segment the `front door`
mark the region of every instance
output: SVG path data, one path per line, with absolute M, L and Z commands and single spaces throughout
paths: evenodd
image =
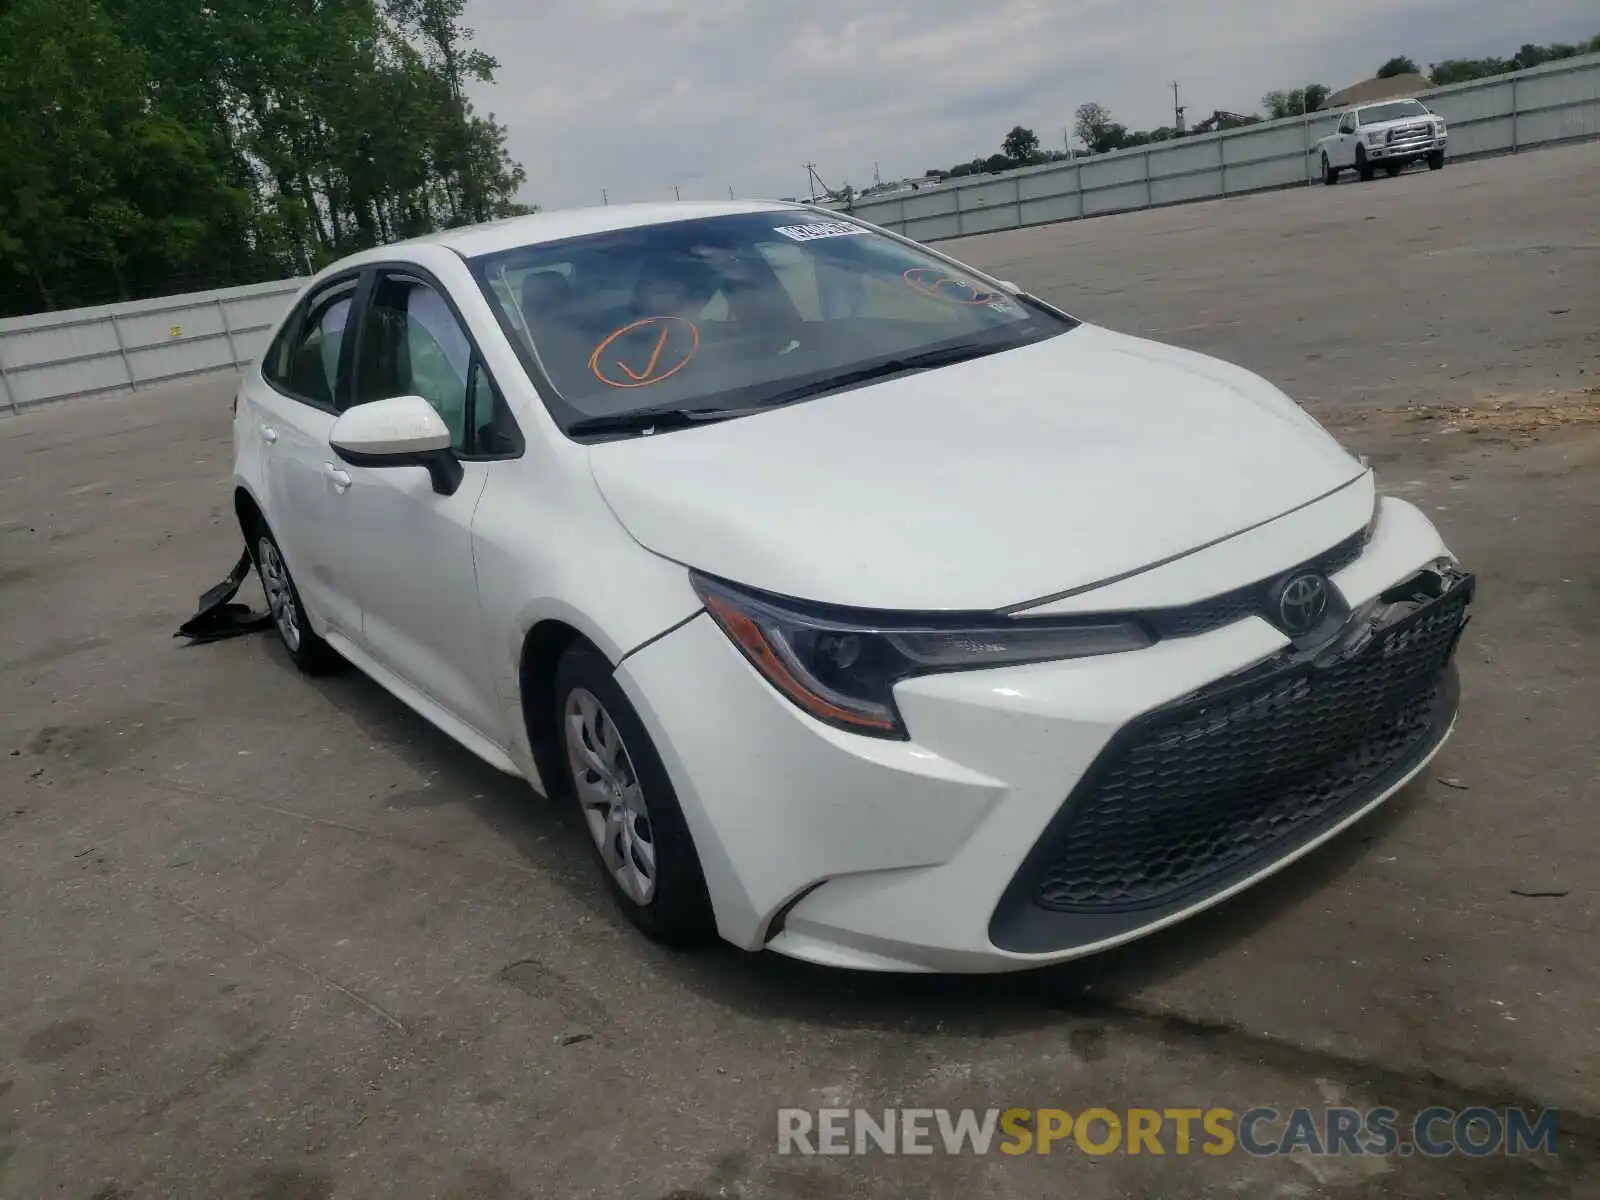
M 449 428 L 466 476 L 454 495 L 437 494 L 425 469 L 343 467 L 350 480 L 339 525 L 341 553 L 362 606 L 361 643 L 374 659 L 499 747 L 509 744 L 486 646 L 473 557 L 472 520 L 491 471 L 505 467 L 483 450 L 485 417 L 493 411 L 497 394 L 464 325 L 439 289 L 410 272 L 380 269 L 361 315 L 352 378 L 352 405 L 402 395 L 420 395 L 437 410 Z
M 1339 136 L 1336 143 L 1337 156 L 1334 165 L 1341 167 L 1354 166 L 1357 135 L 1356 117 L 1353 111 L 1345 114 L 1341 120 L 1339 127 Z

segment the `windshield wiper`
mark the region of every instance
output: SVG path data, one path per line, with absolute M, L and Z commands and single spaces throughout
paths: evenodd
M 907 372 L 935 368 L 982 357 L 1011 347 L 987 343 L 965 343 L 952 347 L 894 358 L 866 367 L 829 377 L 763 398 L 758 407 L 773 407 L 795 402 Z
M 568 426 L 567 432 L 572 435 L 636 432 L 642 433 L 660 429 L 674 429 L 746 415 L 763 409 L 780 406 L 910 371 L 929 369 L 985 356 L 1010 347 L 983 343 L 965 343 L 960 345 L 891 359 L 866 367 L 832 376 L 765 397 L 748 406 L 733 408 L 674 408 L 646 409 L 579 419 Z
M 695 424 L 717 421 L 747 414 L 754 410 L 750 408 L 716 409 L 668 408 L 664 409 L 646 409 L 579 419 L 568 426 L 567 433 L 579 435 L 619 432 L 648 432 L 657 429 L 683 428 Z

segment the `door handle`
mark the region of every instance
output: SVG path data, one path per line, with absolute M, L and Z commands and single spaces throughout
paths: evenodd
M 331 462 L 326 462 L 325 471 L 336 491 L 342 494 L 351 486 L 352 480 L 348 473 Z
M 279 438 L 278 430 L 271 426 L 264 423 L 260 425 L 260 431 L 263 438 L 267 443 L 272 444 L 276 443 Z

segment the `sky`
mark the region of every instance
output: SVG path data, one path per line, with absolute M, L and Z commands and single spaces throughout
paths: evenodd
M 626 201 L 762 197 L 805 196 L 808 160 L 830 187 L 871 185 L 875 163 L 886 181 L 998 152 L 1005 133 L 1019 123 L 1034 130 L 1046 148 L 1060 148 L 1078 104 L 1097 101 L 1131 129 L 1171 124 L 1174 80 L 1191 124 L 1218 110 L 1256 112 L 1265 91 L 1319 81 L 1336 90 L 1369 77 L 1392 54 L 1408 54 L 1423 67 L 1445 58 L 1508 55 L 1525 42 L 1573 41 L 1600 34 L 1600 8 L 1591 0 L 1226 0 L 1216 5 L 1183 0 L 469 0 L 466 17 L 479 46 L 501 61 L 495 84 L 477 87 L 473 102 L 509 128 L 508 147 L 530 176 L 521 199 L 551 208 Z

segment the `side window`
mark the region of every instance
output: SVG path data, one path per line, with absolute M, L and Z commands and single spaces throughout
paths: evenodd
M 473 432 L 472 452 L 479 455 L 499 456 L 519 454 L 523 448 L 520 430 L 511 416 L 507 405 L 481 361 L 474 359 L 469 382 L 469 410 L 472 416 Z
M 1355 132 L 1356 128 L 1356 120 L 1354 112 L 1350 112 L 1345 114 L 1339 126 L 1339 132 L 1347 134 Z
M 503 455 L 521 451 L 521 437 L 506 405 L 480 360 L 464 328 L 442 296 L 428 285 L 407 275 L 380 275 L 362 319 L 352 405 L 403 395 L 419 395 L 437 411 L 451 433 L 453 448 L 461 455 Z
M 334 408 L 338 391 L 338 365 L 355 288 L 353 281 L 335 285 L 331 290 L 311 299 L 302 316 L 289 322 L 264 358 L 262 370 L 269 382 L 285 393 L 321 407 Z
M 453 447 L 460 453 L 468 452 L 468 380 L 473 348 L 445 301 L 431 287 L 409 277 L 380 276 L 363 317 L 353 405 L 401 395 L 420 395 L 436 410 L 451 431 Z

